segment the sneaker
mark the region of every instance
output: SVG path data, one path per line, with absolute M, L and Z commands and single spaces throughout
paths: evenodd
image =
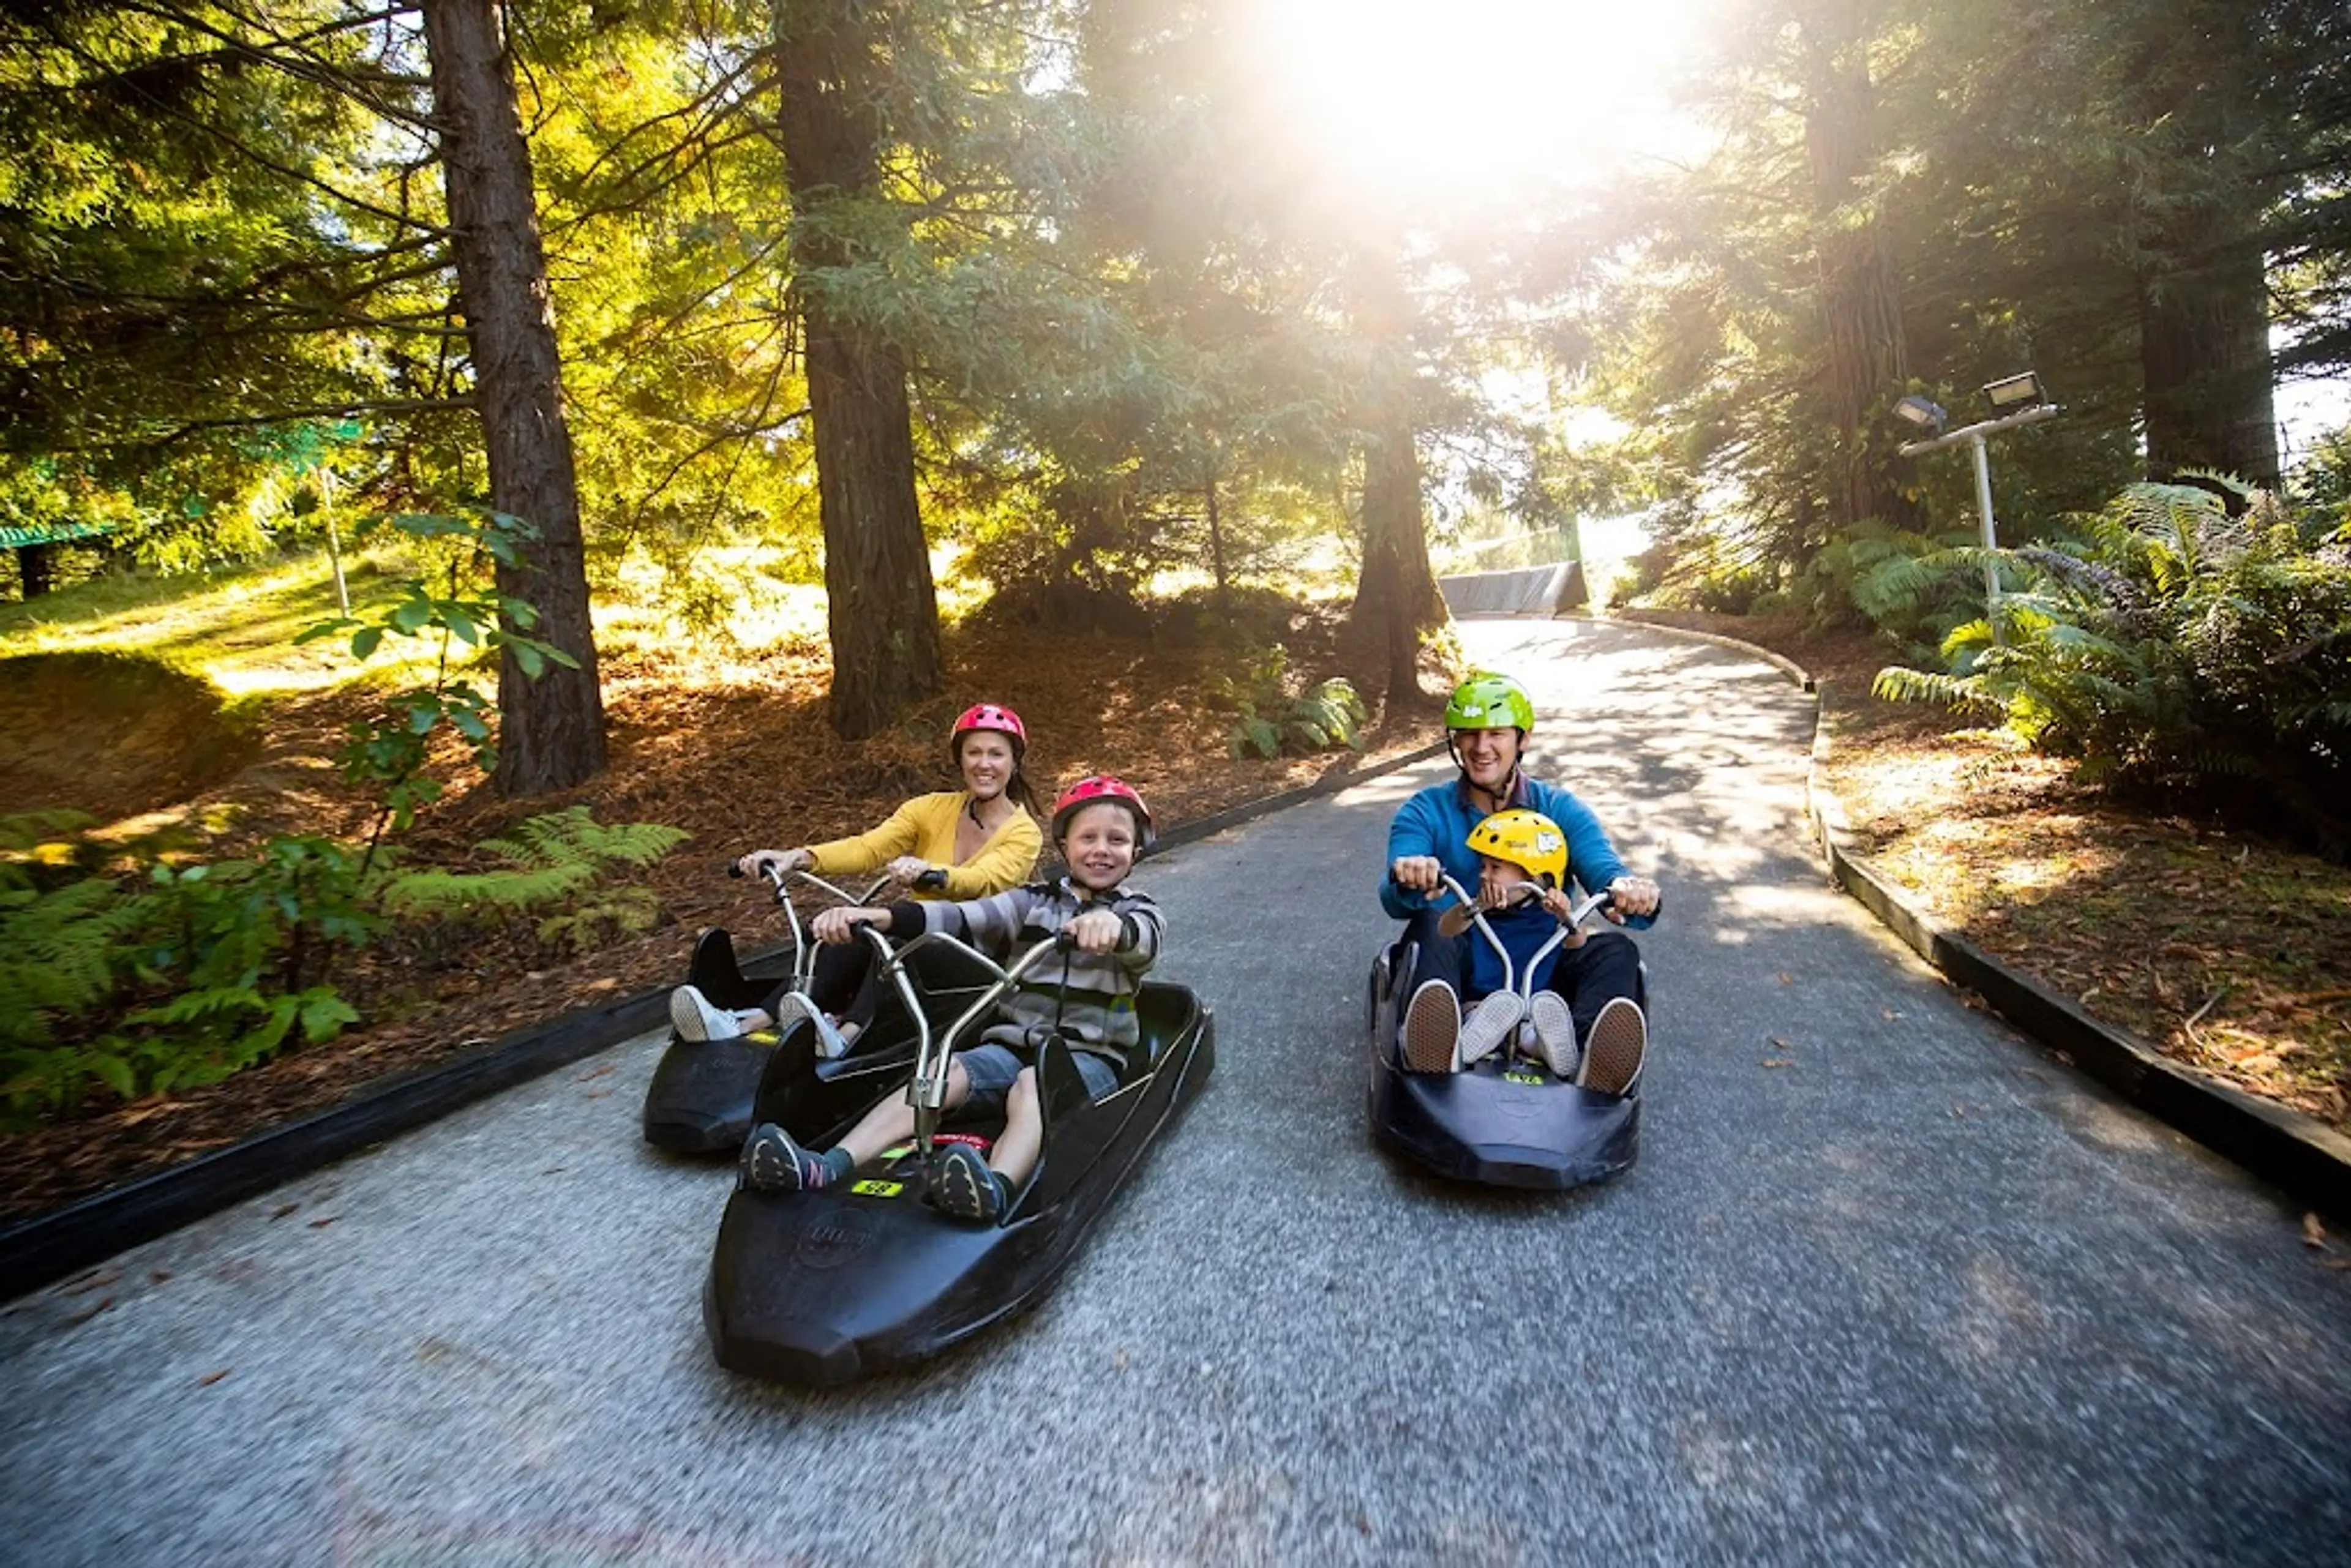
M 676 988 L 670 996 L 669 1009 L 672 1024 L 680 1040 L 695 1042 L 739 1038 L 744 1032 L 735 1013 L 713 1006 L 697 988 L 688 985 Z
M 848 1049 L 848 1041 L 831 1017 L 799 992 L 786 992 L 777 1007 L 778 1015 L 775 1026 L 779 1035 L 788 1032 L 798 1019 L 806 1019 L 815 1031 L 815 1053 L 820 1060 L 835 1060 L 845 1054 Z
M 1420 984 L 1407 1004 L 1402 1030 L 1405 1070 L 1421 1072 L 1445 1072 L 1459 1070 L 1458 1048 L 1461 1021 L 1458 1001 L 1451 988 L 1440 980 L 1432 979 Z
M 1501 991 L 1488 995 L 1475 1005 L 1459 1030 L 1458 1059 L 1460 1067 L 1468 1067 L 1500 1047 L 1510 1036 L 1520 1019 L 1521 1001 L 1514 992 Z
M 1626 1094 L 1637 1080 L 1645 1060 L 1646 1037 L 1646 1019 L 1638 1004 L 1622 997 L 1610 999 L 1598 1014 L 1584 1041 L 1583 1059 L 1576 1081 L 1580 1086 L 1612 1095 Z
M 1009 1193 L 1003 1176 L 989 1166 L 977 1152 L 967 1145 L 958 1144 L 947 1148 L 934 1168 L 931 1189 L 935 1204 L 945 1212 L 960 1218 L 977 1221 L 994 1221 L 1009 1207 Z
M 823 1158 L 799 1146 L 783 1128 L 770 1122 L 758 1125 L 746 1141 L 739 1161 L 739 1186 L 760 1192 L 819 1190 L 831 1185 L 831 1170 Z
M 1543 990 L 1534 993 L 1529 1009 L 1538 1051 L 1552 1071 L 1561 1079 L 1573 1081 L 1581 1060 L 1573 1017 L 1564 999 L 1555 992 Z

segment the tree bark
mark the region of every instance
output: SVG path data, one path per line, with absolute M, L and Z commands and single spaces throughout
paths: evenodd
M 2140 278 L 2139 310 L 2148 474 L 2165 480 L 2187 468 L 2223 471 L 2264 487 L 2277 484 L 2280 465 L 2274 409 L 2265 264 L 2260 249 L 2243 246 L 2183 267 L 2151 270 Z M 2225 227 L 2235 214 L 2213 214 L 2215 228 Z
M 1804 41 L 1808 76 L 1804 112 L 1808 162 L 1813 187 L 1819 303 L 1825 349 L 1824 403 L 1836 454 L 1829 486 L 1832 527 L 1842 533 L 1865 518 L 1895 519 L 1901 503 L 1883 443 L 1873 441 L 1868 421 L 1871 411 L 1904 384 L 1908 375 L 1898 276 L 1889 243 L 1863 184 L 1876 158 L 1876 91 L 1860 47 L 1859 26 L 1848 7 L 1831 7 L 1843 15 L 1844 26 L 1807 24 Z
M 829 702 L 831 725 L 846 739 L 874 734 L 944 682 L 935 591 L 917 501 L 904 350 L 833 300 L 824 275 L 859 259 L 851 243 L 826 225 L 828 208 L 874 194 L 888 131 L 882 98 L 887 69 L 883 9 L 865 0 L 776 0 L 774 13 L 781 131 L 795 223 L 792 254 L 802 320 L 834 667 Z
M 1420 633 L 1447 622 L 1447 612 L 1429 565 L 1416 447 L 1412 321 L 1415 307 L 1392 256 L 1358 253 L 1348 268 L 1356 327 L 1369 353 L 1361 413 L 1365 429 L 1362 568 L 1350 614 L 1351 638 L 1379 663 L 1379 688 L 1391 705 L 1417 697 Z
M 46 543 L 34 543 L 19 547 L 17 559 L 20 577 L 20 597 L 26 601 L 46 595 L 52 591 L 51 547 Z
M 1382 691 L 1388 703 L 1408 702 L 1418 695 L 1418 654 L 1422 630 L 1443 625 L 1448 616 L 1428 561 L 1415 434 L 1408 413 L 1399 406 L 1392 410 L 1382 429 L 1366 444 L 1364 501 L 1364 555 L 1358 591 L 1349 614 L 1355 635 L 1380 656 Z
M 460 298 L 467 328 L 494 509 L 522 518 L 538 530 L 513 565 L 496 569 L 497 592 L 530 603 L 539 614 L 536 627 L 505 626 L 554 644 L 580 662 L 577 670 L 551 664 L 537 680 L 525 675 L 511 649 L 502 657 L 499 678 L 500 735 L 496 786 L 503 796 L 524 796 L 577 785 L 604 768 L 606 746 L 573 458 L 563 407 L 559 361 L 528 153 L 505 38 L 502 10 L 495 0 L 424 0 L 423 7 Z
M 2149 164 L 2154 176 L 2138 194 L 2141 255 L 2137 289 L 2148 476 L 2166 480 L 2186 468 L 2214 468 L 2267 486 L 2279 477 L 2265 255 L 2261 230 L 2265 190 L 2253 174 L 2261 117 L 2255 8 L 2220 0 L 2176 16 L 2150 16 L 2147 66 L 2138 73 L 2135 118 L 2158 138 L 2166 155 Z

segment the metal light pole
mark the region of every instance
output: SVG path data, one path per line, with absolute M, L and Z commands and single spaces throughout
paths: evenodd
M 1993 434 L 2044 421 L 2061 414 L 2063 407 L 2045 402 L 2036 376 L 2028 371 L 1988 384 L 1983 390 L 1996 410 L 2028 402 L 2032 405 L 1947 433 L 1940 431 L 1947 413 L 1929 400 L 1916 396 L 1904 397 L 1896 404 L 1896 412 L 1909 422 L 1938 430 L 1937 435 L 1903 444 L 1896 450 L 1901 456 L 1915 456 L 1965 442 L 1971 447 L 1980 522 L 1981 541 L 1988 553 L 1998 549 L 1986 437 Z M 1988 621 L 1996 644 L 2004 640 L 1998 608 L 2000 597 L 1996 562 L 1988 558 L 1984 566 Z

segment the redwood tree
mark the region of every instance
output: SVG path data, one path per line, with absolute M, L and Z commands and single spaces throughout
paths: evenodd
M 890 7 L 860 0 L 776 0 L 775 49 L 780 125 L 795 223 L 792 246 L 818 481 L 833 673 L 829 711 L 833 729 L 847 739 L 872 735 L 943 683 L 935 587 L 916 497 L 904 350 L 849 305 L 838 282 L 861 258 L 855 222 L 874 212 L 889 131 L 884 98 L 889 78 Z
M 1357 326 L 1373 360 L 1364 382 L 1364 469 L 1362 567 L 1349 621 L 1366 655 L 1379 659 L 1381 688 L 1389 703 L 1408 702 L 1417 695 L 1417 655 L 1422 630 L 1445 624 L 1447 615 L 1428 560 L 1416 438 L 1411 298 L 1392 259 L 1358 257 L 1351 268 Z
M 579 501 L 560 385 L 560 371 L 532 172 L 497 0 L 423 0 L 423 7 L 459 294 L 468 333 L 494 508 L 528 521 L 537 535 L 518 560 L 497 568 L 498 594 L 534 605 L 540 618 L 528 633 L 570 653 L 578 667 L 549 666 L 537 680 L 525 675 L 511 647 L 502 658 L 499 684 L 501 730 L 496 785 L 503 795 L 527 795 L 573 786 L 601 770 L 606 761 L 606 736 L 592 635 Z

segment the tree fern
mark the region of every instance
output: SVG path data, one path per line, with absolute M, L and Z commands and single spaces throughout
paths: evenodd
M 585 805 L 518 821 L 503 835 L 481 841 L 476 850 L 507 862 L 503 869 L 480 872 L 426 869 L 400 873 L 388 880 L 381 897 L 387 912 L 410 920 L 476 918 L 543 915 L 537 928 L 541 939 L 578 949 L 591 946 L 607 928 L 629 934 L 650 928 L 658 915 L 657 900 L 642 889 L 605 885 L 613 866 L 649 864 L 690 836 L 679 829 L 653 823 L 598 824 Z

